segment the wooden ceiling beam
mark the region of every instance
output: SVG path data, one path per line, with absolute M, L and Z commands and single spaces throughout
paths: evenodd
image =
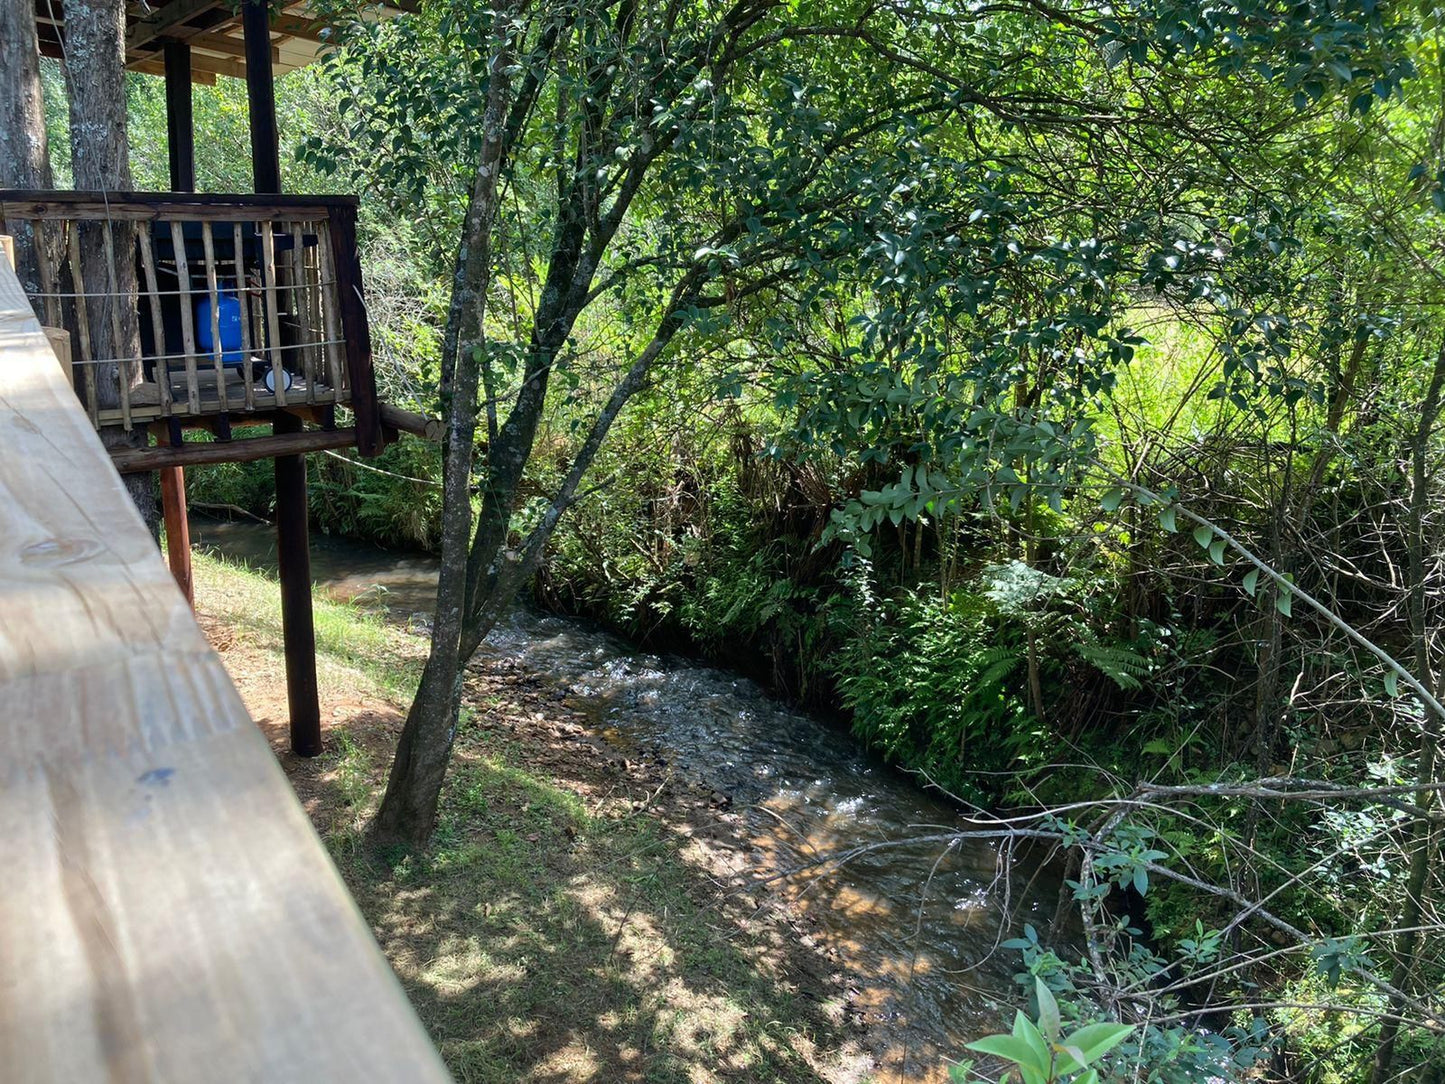
M 272 31 L 290 37 L 300 38 L 316 43 L 327 44 L 335 41 L 337 36 L 334 31 L 334 25 L 324 20 L 306 19 L 288 15 L 282 15 L 273 20 L 271 26 Z
M 139 73 L 157 75 L 164 75 L 164 61 L 159 55 L 152 59 L 147 59 L 128 64 L 128 69 Z M 200 85 L 215 86 L 217 79 L 217 74 L 213 72 L 200 70 L 196 68 L 193 61 L 191 76 L 191 83 Z
M 192 52 L 192 81 L 213 84 L 215 75 L 223 75 L 238 78 L 246 78 L 246 66 L 243 60 L 209 55 L 198 52 Z M 164 74 L 163 57 L 157 54 L 127 63 L 127 69 L 149 74 Z M 198 73 L 212 76 L 210 80 L 198 78 Z
M 137 50 L 158 38 L 166 35 L 179 36 L 173 30 L 201 15 L 222 6 L 222 0 L 174 0 L 136 21 L 127 32 L 126 48 L 128 53 Z
M 201 50 L 206 53 L 242 59 L 245 55 L 244 43 L 240 40 L 223 34 L 201 32 L 193 35 L 177 36 L 173 38 L 157 39 L 141 47 L 136 55 L 128 58 L 128 63 L 153 56 L 160 57 L 167 42 L 172 41 L 191 46 L 193 50 Z M 280 48 L 272 48 L 272 64 L 280 63 Z

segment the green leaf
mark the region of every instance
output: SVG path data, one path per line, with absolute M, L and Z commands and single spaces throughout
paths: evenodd
M 1292 616 L 1292 593 L 1287 587 L 1280 585 L 1275 595 L 1275 607 L 1278 612 L 1287 618 Z
M 1226 542 L 1222 539 L 1217 539 L 1209 544 L 1209 555 L 1212 561 L 1218 565 L 1223 566 L 1226 547 Z
M 1398 696 L 1398 675 L 1392 670 L 1385 672 L 1384 681 L 1385 691 L 1389 697 L 1394 698 Z
M 1208 548 L 1214 536 L 1214 533 L 1211 527 L 1201 524 L 1194 528 L 1192 534 L 1195 541 L 1202 548 Z
M 1134 1030 L 1133 1026 L 1113 1023 L 1097 1023 L 1082 1027 L 1064 1039 L 1064 1045 L 1075 1047 L 1084 1055 L 1083 1064 L 1088 1067 L 1128 1037 Z
M 1082 1051 L 1078 1047 L 1064 1044 L 1059 1046 L 1058 1050 L 1062 1053 L 1063 1057 L 1056 1057 L 1054 1068 L 1056 1076 L 1076 1072 L 1083 1068 L 1084 1064 Z
M 1042 1079 L 1046 1080 L 1051 1059 L 1050 1045 L 1045 1039 L 1034 1022 L 1021 1012 L 1016 1012 L 1013 1031 L 1013 1037 L 1024 1041 L 1032 1053 L 1036 1069 Z M 1026 1067 L 1021 1063 L 1021 1069 Z
M 1159 524 L 1166 531 L 1170 533 L 1177 533 L 1177 526 L 1175 509 L 1171 506 L 1161 510 L 1159 514 Z
M 1018 1065 L 1026 1072 L 1033 1074 L 1042 1079 L 1047 1077 L 1047 1063 L 1041 1063 L 1036 1053 L 1025 1039 L 1012 1035 L 989 1035 L 966 1045 L 966 1049 L 1006 1059 Z
M 1101 500 L 1101 505 L 1104 511 L 1110 513 L 1117 511 L 1123 500 L 1126 493 L 1121 489 L 1116 487 L 1109 490 L 1104 494 Z
M 1256 568 L 1251 568 L 1244 577 L 1243 584 L 1244 590 L 1253 598 L 1256 594 L 1257 584 L 1259 576 L 1259 570 Z
M 1061 1032 L 1061 1013 L 1055 996 L 1043 980 L 1035 976 L 1035 993 L 1039 1008 L 1038 1028 L 1048 1040 L 1057 1040 Z

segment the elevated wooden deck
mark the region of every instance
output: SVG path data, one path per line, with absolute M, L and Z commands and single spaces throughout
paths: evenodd
M 45 338 L 7 260 L 0 256 L 0 706 L 0 1075 L 6 1082 L 149 1081 L 433 1082 L 449 1077 L 274 759 L 165 567 Z
M 355 197 L 0 190 L 0 230 L 26 238 L 33 262 L 27 296 L 46 326 L 70 331 L 72 382 L 94 425 L 137 429 L 161 422 L 157 436 L 178 445 L 181 427 L 205 426 L 227 434 L 231 425 L 266 420 L 282 409 L 331 425 L 335 408 L 346 407 L 356 415 L 356 444 L 363 454 L 377 453 L 383 443 L 356 239 Z

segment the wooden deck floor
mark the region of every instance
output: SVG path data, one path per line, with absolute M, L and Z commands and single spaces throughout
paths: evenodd
M 285 404 L 259 380 L 245 381 L 239 366 L 225 368 L 224 395 L 214 370 L 199 371 L 196 375 L 197 400 L 194 407 L 189 399 L 187 375 L 183 370 L 170 372 L 171 404 L 164 407 L 160 384 L 155 381 L 143 382 L 130 390 L 130 415 L 134 423 L 142 424 L 172 416 L 187 418 L 228 414 L 268 413 L 280 407 L 346 405 L 350 396 L 323 382 L 309 382 L 298 375 L 285 391 Z M 119 409 L 99 409 L 96 416 L 100 424 L 122 424 L 125 413 Z

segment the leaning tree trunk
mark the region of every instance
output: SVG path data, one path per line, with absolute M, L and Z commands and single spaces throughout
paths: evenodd
M 510 51 L 507 47 L 505 21 L 498 18 L 498 36 L 492 60 L 482 147 L 457 258 L 447 344 L 449 381 L 442 394 L 449 399 L 447 437 L 444 452 L 442 547 L 438 591 L 429 657 L 400 739 L 382 803 L 371 828 L 371 839 L 380 844 L 424 845 L 433 831 L 440 794 L 455 737 L 465 666 L 463 649 L 471 526 L 471 480 L 475 436 L 479 415 L 478 389 L 485 348 L 484 313 L 491 268 L 492 234 L 505 149 L 505 121 L 510 94 Z
M 74 181 L 77 189 L 111 192 L 131 190 L 132 184 L 128 158 L 126 83 L 124 66 L 125 0 L 68 0 L 65 7 L 65 72 L 70 101 L 70 124 Z M 80 233 L 80 287 L 87 293 L 89 334 L 94 356 L 101 364 L 89 366 L 87 378 L 93 380 L 100 408 L 119 407 L 121 381 L 133 387 L 141 381 L 139 326 L 136 302 L 134 226 L 129 223 L 86 223 Z M 158 522 L 155 481 L 150 473 L 126 475 L 126 486 L 147 524 L 154 530 Z M 109 426 L 100 433 L 107 448 L 144 446 L 146 439 L 145 429 L 129 431 Z
M 0 65 L 0 188 L 51 189 L 53 184 L 46 129 L 34 5 L 7 0 L 0 4 L 0 40 L 5 46 L 5 60 Z M 33 296 L 40 290 L 39 266 L 36 255 L 37 237 L 30 223 L 12 223 L 16 254 L 16 270 L 26 291 Z M 43 305 L 36 303 L 37 316 L 43 317 Z

